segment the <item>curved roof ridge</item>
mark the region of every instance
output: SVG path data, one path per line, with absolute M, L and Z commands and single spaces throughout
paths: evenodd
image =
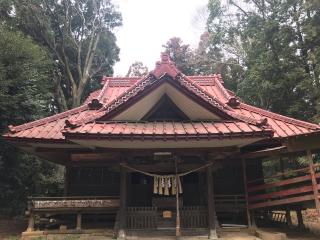
M 228 103 L 231 98 L 235 98 L 235 97 L 229 94 L 229 93 L 222 83 L 223 82 L 222 78 L 220 74 L 214 74 L 214 80 L 219 90 L 224 96 L 228 101 Z
M 258 114 L 265 115 L 268 117 L 281 121 L 288 123 L 296 124 L 302 126 L 312 129 L 320 129 L 320 125 L 296 119 L 282 115 L 277 113 L 271 112 L 267 110 L 250 105 L 245 103 L 241 102 L 239 106 L 239 107 L 244 109 L 247 110 L 252 111 Z
M 224 103 L 219 99 L 213 95 L 208 92 L 204 89 L 195 81 L 191 79 L 187 76 L 183 74 L 180 75 L 185 79 L 183 80 L 187 80 L 187 81 L 198 89 L 198 91 L 200 91 L 205 94 L 209 97 L 211 98 L 220 105 L 224 109 L 231 110 L 233 109 Z
M 125 77 L 127 76 L 123 77 L 119 76 L 114 77 L 104 76 L 101 82 L 103 84 L 106 82 L 104 81 L 113 80 L 138 80 L 144 77 L 145 76 L 139 77 L 134 77 L 136 76 L 130 77 Z
M 87 105 L 88 104 L 85 104 L 78 107 L 50 116 L 37 120 L 20 125 L 14 126 L 10 125 L 9 128 L 10 132 L 17 132 L 35 127 L 51 122 L 55 121 L 59 119 L 64 118 L 71 115 L 84 111 L 89 109 Z
M 141 83 L 143 84 L 144 81 L 149 79 L 151 76 L 149 73 L 147 76 L 143 77 L 139 80 L 133 85 L 122 93 L 116 98 L 111 101 L 102 107 L 96 112 L 91 114 L 84 118 L 76 121 L 70 121 L 69 123 L 72 125 L 81 125 L 97 119 L 97 118 L 101 117 L 109 112 L 117 106 L 112 107 L 112 105 L 117 104 L 117 101 L 119 105 L 120 104 L 120 100 L 124 98 L 128 93 L 130 93 Z
M 98 111 L 90 114 L 82 119 L 74 121 L 69 121 L 67 125 L 75 127 L 95 120 L 107 114 L 140 92 L 144 90 L 146 86 L 153 84 L 153 79 L 160 79 L 164 76 L 167 75 L 178 82 L 182 86 L 188 89 L 188 90 L 204 100 L 227 116 L 236 119 L 253 124 L 258 126 L 263 125 L 264 119 L 257 121 L 256 119 L 252 118 L 236 113 L 232 107 L 232 104 L 238 104 L 238 100 L 230 95 L 224 87 L 221 82 L 222 82 L 221 75 L 214 74 L 212 78 L 213 80 L 219 88 L 223 96 L 226 98 L 227 102 L 226 103 L 217 97 L 211 94 L 198 84 L 194 79 L 190 78 L 179 71 L 175 66 L 173 62 L 171 62 L 168 55 L 163 53 L 161 56 L 161 61 L 156 63 L 156 68 L 147 75 L 139 80 L 133 85 L 117 97 L 107 104 L 102 106 Z
M 96 99 L 100 102 L 100 101 L 103 97 L 106 91 L 109 86 L 109 84 L 110 80 L 108 79 L 104 79 L 104 84 L 99 94 Z

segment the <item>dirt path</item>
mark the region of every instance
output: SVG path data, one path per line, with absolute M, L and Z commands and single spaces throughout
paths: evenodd
M 19 239 L 22 232 L 26 230 L 27 226 L 27 219 L 21 218 L 16 218 L 12 219 L 5 217 L 0 217 L 0 240 L 15 240 Z M 288 240 L 320 240 L 320 235 L 316 235 L 312 233 L 305 232 L 287 231 Z M 255 238 L 250 237 L 245 233 L 224 233 L 222 237 L 229 239 L 236 240 L 253 239 Z M 104 239 L 100 237 L 102 236 L 96 237 L 91 236 L 88 238 L 82 238 L 85 239 Z M 316 222 L 312 228 L 320 228 L 320 224 Z M 274 229 L 274 231 L 283 232 L 283 229 Z M 306 223 L 307 227 L 311 227 L 308 223 Z

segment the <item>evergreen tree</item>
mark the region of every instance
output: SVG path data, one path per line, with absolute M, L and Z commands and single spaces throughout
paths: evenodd
M 189 45 L 183 43 L 181 39 L 177 37 L 174 37 L 170 39 L 162 46 L 165 50 L 165 52 L 169 55 L 171 60 L 176 64 L 177 68 L 185 74 L 188 75 L 193 75 L 194 71 L 194 67 L 192 64 L 192 57 L 193 53 L 192 50 Z
M 4 5 L 6 10 L 2 17 L 6 22 L 19 29 L 27 35 L 31 36 L 36 42 L 47 48 L 56 64 L 56 68 L 53 75 L 54 85 L 54 94 L 57 105 L 60 111 L 79 106 L 89 92 L 100 85 L 96 82 L 100 81 L 102 75 L 109 75 L 113 73 L 112 65 L 118 60 L 119 49 L 116 44 L 116 38 L 113 32 L 114 28 L 121 25 L 121 16 L 110 0 L 80 0 L 76 1 L 64 0 L 4 0 L 12 3 Z
M 245 101 L 263 108 L 302 119 L 308 120 L 316 114 L 316 104 L 319 94 L 319 74 L 317 73 L 318 61 L 316 54 L 318 46 L 316 37 L 320 33 L 316 23 L 319 12 L 316 2 L 299 0 L 287 0 L 283 1 L 273 0 L 269 1 L 261 0 L 249 0 L 245 2 L 235 1 L 228 1 L 228 4 L 223 4 L 218 0 L 209 0 L 209 9 L 208 30 L 210 34 L 210 44 L 221 48 L 226 56 L 231 56 L 238 61 L 245 75 L 238 83 L 238 93 Z
M 53 87 L 50 78 L 50 74 L 52 66 L 52 62 L 49 58 L 48 54 L 30 39 L 25 37 L 19 32 L 11 30 L 4 26 L 0 26 L 0 31 L 0 132 L 1 136 L 7 129 L 7 125 L 12 124 L 20 124 L 46 116 L 50 113 L 52 104 L 52 91 Z M 21 214 L 25 209 L 27 201 L 27 196 L 45 194 L 54 194 L 55 191 L 59 191 L 61 182 L 59 177 L 56 173 L 57 169 L 55 165 L 37 159 L 19 151 L 5 141 L 0 140 L 0 212 L 8 214 Z
M 138 61 L 135 62 L 130 65 L 128 72 L 126 75 L 128 77 L 140 77 L 145 76 L 147 75 L 149 71 L 148 72 L 148 67 L 143 64 L 142 62 Z
M 183 43 L 182 39 L 175 37 L 171 38 L 163 47 L 164 47 L 166 53 L 168 53 L 172 61 L 176 64 L 177 68 L 187 75 L 212 75 L 216 73 L 221 73 L 227 87 L 231 90 L 236 91 L 239 79 L 242 79 L 244 74 L 243 68 L 239 64 L 239 60 L 231 56 L 224 56 L 223 51 L 221 47 L 217 45 L 212 43 L 210 32 L 206 32 L 201 35 L 199 43 L 197 48 L 193 49 L 188 45 Z

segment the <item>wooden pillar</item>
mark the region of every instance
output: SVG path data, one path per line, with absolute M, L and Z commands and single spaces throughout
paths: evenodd
M 306 228 L 305 227 L 302 214 L 302 210 L 300 209 L 298 210 L 296 210 L 297 217 L 298 223 L 298 228 L 302 229 Z
M 292 227 L 292 225 L 291 212 L 289 208 L 287 209 L 286 210 L 286 215 L 287 227 L 290 228 Z
M 317 180 L 315 176 L 315 173 L 313 161 L 312 154 L 310 150 L 307 151 L 307 155 L 309 162 L 309 166 L 312 183 L 313 193 L 314 194 L 315 206 L 317 210 L 318 214 L 320 214 L 320 207 L 319 194 Z
M 178 165 L 178 160 L 176 156 L 175 159 L 175 174 L 176 182 L 175 180 L 176 188 L 176 237 L 179 238 L 180 238 L 181 234 L 181 228 L 180 215 L 179 192 L 180 191 L 179 186 Z
M 77 213 L 76 226 L 76 230 L 79 230 L 80 231 L 82 227 L 81 224 L 82 226 L 82 214 L 81 213 Z
M 250 229 L 252 226 L 251 217 L 250 212 L 248 207 L 249 205 L 248 194 L 247 181 L 247 177 L 246 166 L 245 159 L 242 158 L 243 177 L 244 187 L 245 196 L 246 206 L 246 210 L 248 226 Z
M 28 220 L 28 225 L 27 232 L 31 232 L 34 231 L 34 222 L 35 224 L 34 214 L 32 213 L 31 212 Z
M 127 185 L 127 181 L 126 177 L 127 173 L 125 167 L 124 167 L 120 165 L 120 201 L 119 220 L 119 226 L 118 239 L 125 239 L 126 237 L 126 201 Z
M 250 214 L 251 224 L 251 228 L 256 229 L 257 227 L 255 219 L 255 215 L 254 210 L 250 210 Z
M 33 210 L 33 206 L 32 201 L 28 201 L 28 212 L 29 216 L 28 223 L 27 232 L 31 232 L 34 231 L 35 216 L 34 215 Z
M 216 229 L 216 217 L 215 206 L 213 188 L 213 182 L 212 169 L 212 165 L 209 165 L 207 168 L 207 194 L 208 214 L 208 228 L 209 232 L 208 237 L 210 239 L 218 239 Z
M 69 177 L 70 171 L 69 166 L 65 166 L 64 177 L 64 196 L 68 196 L 69 190 Z

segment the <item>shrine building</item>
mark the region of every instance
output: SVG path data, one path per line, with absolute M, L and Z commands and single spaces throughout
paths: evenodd
M 205 232 L 209 239 L 217 239 L 221 228 L 235 226 L 250 228 L 264 224 L 278 210 L 284 211 L 287 223 L 291 222 L 290 211 L 297 211 L 299 225 L 303 225 L 301 210 L 311 207 L 320 210 L 319 195 L 320 170 L 314 159 L 320 148 L 320 125 L 291 118 L 246 104 L 231 91 L 225 88 L 223 80 L 219 74 L 208 76 L 187 76 L 180 72 L 164 53 L 153 71 L 143 77 L 103 77 L 101 89 L 91 93 L 81 106 L 52 116 L 17 126 L 9 126 L 9 132 L 2 137 L 24 151 L 65 167 L 64 195 L 59 197 L 31 197 L 28 210 L 29 224 L 25 234 L 30 234 L 48 228 L 48 224 L 41 224 L 40 219 L 49 218 L 61 223 L 68 230 L 79 233 L 85 232 L 94 222 L 101 228 L 111 228 L 118 239 L 124 239 L 134 231 L 172 231 L 175 236 L 188 235 L 196 229 Z

